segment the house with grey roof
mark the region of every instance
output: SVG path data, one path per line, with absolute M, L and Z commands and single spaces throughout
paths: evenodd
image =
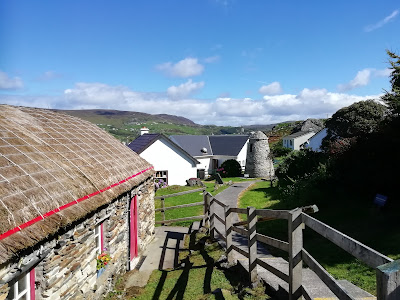
M 205 174 L 205 176 L 214 172 L 214 170 L 221 166 L 223 162 L 230 159 L 234 159 L 238 161 L 244 170 L 246 163 L 246 157 L 248 141 L 249 137 L 246 135 L 213 135 L 209 136 L 205 135 L 174 135 L 169 138 L 185 150 L 201 163 L 197 167 L 200 174 Z
M 304 144 L 304 148 L 307 148 L 317 152 L 320 152 L 321 150 L 322 141 L 327 135 L 327 128 L 323 128 L 323 129 L 319 131 L 305 142 Z
M 294 133 L 283 138 L 283 146 L 290 149 L 295 150 L 299 150 L 303 147 L 300 146 L 302 145 L 315 134 L 313 131 L 301 131 Z
M 155 174 L 155 179 L 163 180 L 165 182 L 169 185 L 185 185 L 187 179 L 198 177 L 197 171 L 199 162 L 190 154 L 163 134 L 156 134 L 144 133 L 129 144 L 128 147 L 138 154 L 154 166 Z

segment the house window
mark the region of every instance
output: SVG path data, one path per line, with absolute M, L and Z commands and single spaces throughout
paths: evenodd
M 164 171 L 156 171 L 155 178 L 156 179 L 161 179 L 168 184 L 168 171 L 166 170 L 162 170 Z
M 9 293 L 6 299 L 11 300 L 35 300 L 35 276 L 34 269 L 29 272 L 24 273 L 18 280 L 13 283 L 10 287 Z
M 102 223 L 95 226 L 95 230 L 94 235 L 96 244 L 95 249 L 97 254 L 101 254 L 104 248 L 104 238 L 103 227 L 103 223 Z
M 293 141 L 291 139 L 290 141 L 290 146 L 294 145 L 293 144 Z
M 253 152 L 253 144 L 250 144 L 250 148 L 249 151 L 252 152 Z

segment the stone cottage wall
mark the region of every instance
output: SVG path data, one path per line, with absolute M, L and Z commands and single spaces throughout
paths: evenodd
M 152 177 L 146 182 L 115 200 L 110 204 L 89 215 L 86 219 L 71 225 L 54 238 L 29 251 L 11 262 L 0 265 L 0 300 L 5 299 L 8 293 L 8 284 L 4 284 L 9 276 L 13 277 L 16 273 L 31 268 L 34 263 L 35 273 L 36 299 L 100 299 L 113 287 L 115 278 L 127 270 L 129 255 L 129 204 L 132 197 L 138 194 L 138 245 L 139 255 L 151 240 L 154 234 L 154 190 Z M 94 229 L 99 223 L 103 223 L 104 241 L 104 247 L 112 258 L 111 262 L 100 277 L 97 277 Z

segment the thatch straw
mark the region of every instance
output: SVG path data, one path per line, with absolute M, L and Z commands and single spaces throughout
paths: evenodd
M 150 164 L 103 130 L 92 124 L 77 118 L 48 110 L 0 105 L 0 235 L 52 210 L 116 183 L 150 167 Z M 90 212 L 118 197 L 149 177 L 154 172 L 150 170 L 121 184 L 50 216 L 12 235 L 0 240 L 0 263 L 7 261 L 20 251 L 35 244 L 58 231 L 62 227 L 82 218 Z

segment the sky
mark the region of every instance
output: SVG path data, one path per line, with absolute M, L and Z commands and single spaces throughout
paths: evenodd
M 358 101 L 377 98 L 390 88 L 387 49 L 400 54 L 400 2 L 390 0 L 338 1 L 210 0 L 148 0 L 144 1 L 62 0 L 0 0 L 0 103 L 14 105 L 58 109 L 91 109 L 95 108 L 125 110 L 157 114 L 164 113 L 187 117 L 197 123 L 236 126 L 329 117 L 339 109 Z

